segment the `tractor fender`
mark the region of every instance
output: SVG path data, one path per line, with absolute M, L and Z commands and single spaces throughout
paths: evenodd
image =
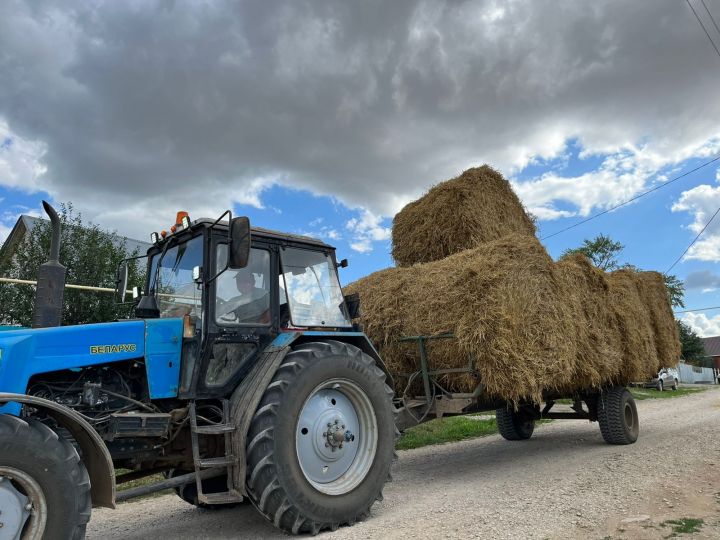
M 100 436 L 89 423 L 74 410 L 49 400 L 29 395 L 8 393 L 0 393 L 0 404 L 10 402 L 29 405 L 46 413 L 55 420 L 62 427 L 69 431 L 81 449 L 83 462 L 88 472 L 91 483 L 91 494 L 93 505 L 102 507 L 115 508 L 115 493 L 116 489 L 113 462 L 107 447 Z

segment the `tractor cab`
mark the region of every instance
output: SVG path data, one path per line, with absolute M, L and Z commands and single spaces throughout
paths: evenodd
M 337 332 L 352 330 L 351 314 L 342 293 L 337 268 L 348 263 L 337 263 L 334 248 L 316 239 L 250 227 L 245 217 L 227 221 L 203 219 L 191 221 L 186 213 L 180 213 L 178 222 L 169 233 L 152 234 L 154 245 L 148 252 L 146 280 L 141 290 L 132 288 L 138 298 L 136 316 L 140 318 L 184 318 L 184 335 L 178 398 L 191 398 L 227 395 L 247 373 L 258 353 L 283 332 L 315 330 Z

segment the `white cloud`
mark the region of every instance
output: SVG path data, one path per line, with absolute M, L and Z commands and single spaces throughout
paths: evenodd
M 693 217 L 693 222 L 687 227 L 695 235 L 700 232 L 720 206 L 720 187 L 714 187 L 704 184 L 683 192 L 678 200 L 672 207 L 672 212 L 689 212 Z M 720 217 L 716 217 L 696 243 L 690 248 L 685 256 L 685 260 L 720 261 Z
M 607 209 L 625 201 L 651 187 L 650 178 L 656 177 L 655 181 L 659 183 L 667 180 L 667 176 L 658 174 L 667 167 L 679 164 L 692 157 L 705 157 L 720 151 L 720 139 L 713 139 L 671 151 L 659 153 L 655 148 L 631 146 L 609 155 L 605 158 L 599 168 L 581 175 L 572 177 L 563 176 L 554 172 L 547 172 L 536 180 L 513 183 L 518 194 L 531 213 L 544 220 L 549 220 L 577 215 L 586 217 L 596 209 Z M 578 210 L 559 210 L 553 207 L 553 203 L 558 201 L 569 203 Z
M 48 170 L 42 161 L 47 149 L 44 143 L 25 139 L 11 132 L 6 121 L 0 118 L 0 186 L 21 189 L 27 192 L 37 191 L 41 185 L 42 177 Z
M 716 315 L 710 317 L 703 313 L 687 313 L 681 318 L 701 337 L 708 337 L 720 335 L 720 315 Z
M 370 210 L 363 209 L 360 218 L 352 218 L 346 224 L 346 228 L 354 235 L 353 240 L 349 245 L 352 249 L 361 253 L 366 253 L 372 251 L 373 247 L 373 242 L 379 242 L 389 240 L 391 235 L 391 228 L 382 226 L 382 216 L 375 215 Z

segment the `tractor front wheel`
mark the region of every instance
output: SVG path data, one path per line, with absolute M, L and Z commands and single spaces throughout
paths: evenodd
M 385 375 L 370 357 L 354 346 L 335 341 L 303 343 L 287 355 L 265 393 L 251 424 L 247 447 L 248 471 L 247 488 L 252 501 L 262 514 L 279 528 L 290 533 L 316 533 L 365 518 L 373 503 L 379 499 L 393 460 L 396 431 L 391 389 L 386 385 Z
M 1 537 L 37 540 L 49 538 L 67 540 L 84 539 L 86 525 L 90 518 L 91 508 L 90 479 L 87 472 L 74 447 L 41 422 L 34 420 L 27 421 L 11 415 L 0 415 L 0 502 L 2 529 Z

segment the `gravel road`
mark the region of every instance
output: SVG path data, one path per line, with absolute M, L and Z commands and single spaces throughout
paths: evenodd
M 558 421 L 539 427 L 530 441 L 508 442 L 496 436 L 402 452 L 394 468 L 394 481 L 386 487 L 384 501 L 373 506 L 373 516 L 364 522 L 320 535 L 331 540 L 366 538 L 579 538 L 664 538 L 672 531 L 662 524 L 667 520 L 691 517 L 704 519 L 703 526 L 693 538 L 720 538 L 720 388 L 714 387 L 704 392 L 668 400 L 638 401 L 641 427 L 639 442 L 629 446 L 610 446 L 603 443 L 597 424 L 580 421 Z M 171 495 L 122 504 L 117 510 L 96 509 L 88 529 L 88 539 L 286 538 L 262 518 L 251 506 L 209 512 L 193 508 Z

